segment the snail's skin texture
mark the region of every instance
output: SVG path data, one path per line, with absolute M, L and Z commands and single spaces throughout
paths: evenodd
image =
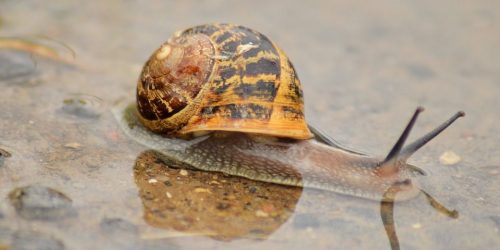
M 125 133 L 138 142 L 158 152 L 158 156 L 167 164 L 172 167 L 221 172 L 254 180 L 292 186 L 307 187 L 337 192 L 343 194 L 377 200 L 407 200 L 419 194 L 420 190 L 409 178 L 415 175 L 413 168 L 405 163 L 397 163 L 396 172 L 389 173 L 382 171 L 377 167 L 383 159 L 376 159 L 365 155 L 347 152 L 341 149 L 330 147 L 313 139 L 307 140 L 286 140 L 263 136 L 226 132 L 215 133 L 190 140 L 167 138 L 152 132 L 143 126 L 139 120 L 135 106 L 131 105 L 126 108 L 116 108 L 114 113 Z
M 299 139 L 313 138 L 304 119 L 303 95 L 301 86 L 292 64 L 284 52 L 265 36 L 258 32 L 242 26 L 227 24 L 208 24 L 194 27 L 176 34 L 155 51 L 145 64 L 137 85 L 137 105 L 140 120 L 146 127 L 155 132 L 178 136 L 209 131 L 231 131 L 262 134 Z

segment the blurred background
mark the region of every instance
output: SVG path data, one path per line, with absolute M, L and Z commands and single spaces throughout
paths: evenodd
M 462 214 L 456 221 L 439 215 L 422 200 L 398 205 L 396 219 L 402 232 L 402 246 L 407 249 L 430 248 L 484 249 L 499 247 L 500 208 L 500 156 L 497 149 L 500 145 L 500 60 L 500 2 L 487 0 L 401 1 L 382 0 L 378 1 L 224 1 L 220 0 L 180 1 L 18 1 L 0 0 L 0 146 L 12 154 L 0 168 L 0 200 L 16 188 L 34 184 L 50 186 L 70 196 L 80 216 L 54 224 L 27 220 L 18 217 L 9 202 L 0 202 L 0 247 L 9 245 L 14 233 L 22 229 L 48 232 L 69 249 L 82 249 L 106 245 L 110 248 L 122 248 L 127 239 L 116 235 L 121 243 L 77 239 L 73 232 L 82 232 L 82 239 L 92 239 L 101 232 L 95 228 L 104 217 L 117 213 L 137 227 L 140 235 L 154 227 L 142 220 L 142 202 L 136 195 L 139 189 L 131 176 L 134 163 L 143 148 L 120 136 L 115 140 L 117 126 L 109 110 L 118 99 L 134 99 L 136 81 L 143 64 L 155 49 L 176 31 L 200 24 L 219 22 L 240 24 L 262 32 L 282 48 L 293 62 L 303 86 L 307 119 L 344 144 L 374 155 L 385 155 L 416 107 L 423 105 L 426 109 L 415 127 L 413 139 L 433 128 L 460 109 L 468 114 L 417 154 L 412 163 L 425 169 L 428 175 L 424 182 L 427 191 Z M 344 197 L 304 190 L 290 219 L 266 240 L 240 240 L 225 243 L 200 237 L 200 246 L 188 241 L 189 237 L 168 238 L 168 242 L 145 244 L 132 236 L 133 247 L 160 247 L 172 244 L 181 249 L 190 247 L 245 248 L 265 247 L 295 249 L 310 247 L 326 249 L 351 247 L 369 249 L 390 247 L 378 214 L 378 205 Z M 449 167 L 438 159 L 446 152 L 452 152 L 459 159 Z M 69 103 L 81 97 L 88 103 L 75 109 Z M 295 224 L 297 214 L 305 226 Z M 319 196 L 326 204 L 316 204 Z

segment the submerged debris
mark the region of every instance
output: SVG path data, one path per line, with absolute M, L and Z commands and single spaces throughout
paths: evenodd
M 76 215 L 76 210 L 73 209 L 72 204 L 72 200 L 64 194 L 54 189 L 43 186 L 34 185 L 18 188 L 10 192 L 9 197 L 11 203 L 14 207 L 19 215 L 24 218 L 30 220 L 53 220 L 60 219 Z
M 98 119 L 103 112 L 103 107 L 101 99 L 95 96 L 82 94 L 75 94 L 73 96 L 63 100 L 62 112 L 68 115 L 74 116 L 85 119 Z
M 1 148 L 0 149 L 0 167 L 2 167 L 4 162 L 4 159 L 12 156 L 11 155 L 8 151 L 7 151 Z
M 52 39 L 46 38 L 12 37 L 0 37 L 0 49 L 10 49 L 27 52 L 32 55 L 35 55 L 70 65 L 75 65 L 76 52 L 67 45 L 61 42 Z M 61 56 L 61 50 L 55 47 L 64 48 L 69 52 L 70 56 Z

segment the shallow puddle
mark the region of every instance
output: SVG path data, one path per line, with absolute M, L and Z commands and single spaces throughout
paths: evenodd
M 43 3 L 32 1 L 0 1 L 0 249 L 23 249 L 35 246 L 51 249 L 323 249 L 389 249 L 490 249 L 500 247 L 500 172 L 499 135 L 500 55 L 497 46 L 500 42 L 498 4 L 486 1 L 467 3 L 461 1 L 388 3 L 384 1 L 373 5 L 328 1 L 275 3 L 260 1 L 235 3 L 223 1 L 185 1 L 173 3 L 153 3 L 110 1 L 83 5 L 66 1 Z M 214 21 L 237 23 L 254 28 L 269 36 L 288 53 L 298 72 L 303 85 L 307 119 L 344 144 L 374 155 L 386 155 L 416 106 L 426 106 L 409 139 L 417 138 L 460 109 L 468 114 L 413 156 L 409 162 L 427 172 L 417 180 L 425 192 L 436 200 L 431 201 L 422 194 L 408 201 L 388 204 L 318 190 L 269 184 L 223 174 L 173 168 L 161 160 L 156 153 L 139 144 L 124 133 L 111 111 L 118 102 L 134 102 L 136 80 L 144 62 L 156 48 L 177 30 Z

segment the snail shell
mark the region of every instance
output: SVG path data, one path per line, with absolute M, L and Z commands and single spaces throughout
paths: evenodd
M 242 26 L 226 24 L 210 24 L 193 27 L 177 34 L 157 49 L 145 64 L 137 85 L 137 106 L 140 116 L 140 120 L 146 127 L 155 132 L 177 135 L 182 135 L 212 131 L 232 131 L 261 134 L 298 139 L 310 139 L 312 135 L 305 121 L 302 88 L 294 68 L 287 55 L 265 36 L 258 32 Z

